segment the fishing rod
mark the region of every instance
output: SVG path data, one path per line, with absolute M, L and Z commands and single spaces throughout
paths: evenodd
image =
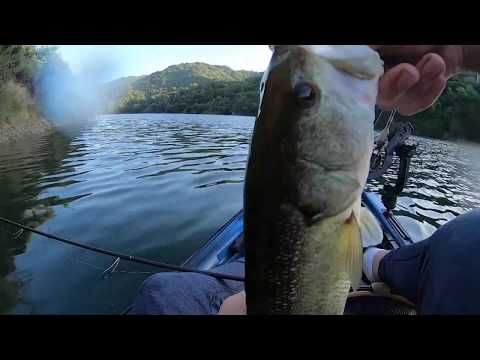
M 180 272 L 186 272 L 204 274 L 219 279 L 238 281 L 244 282 L 245 281 L 244 277 L 221 273 L 205 270 L 193 269 L 160 262 L 124 254 L 112 251 L 66 239 L 61 237 L 37 230 L 27 226 L 5 218 L 0 217 L 0 222 L 6 223 L 42 236 L 51 239 L 74 246 L 98 253 L 110 256 L 116 258 L 115 262 L 105 271 L 111 270 L 113 272 L 121 259 L 127 261 L 175 271 Z
M 244 282 L 245 278 L 244 277 L 227 274 L 219 273 L 213 271 L 194 269 L 174 265 L 151 260 L 124 254 L 81 243 L 63 238 L 55 235 L 40 231 L 14 221 L 1 217 L 0 218 L 0 222 L 6 223 L 21 229 L 11 235 L 17 238 L 22 234 L 21 230 L 26 230 L 44 237 L 51 239 L 87 250 L 109 256 L 114 257 L 115 259 L 114 263 L 107 268 L 104 273 L 110 272 L 110 273 L 114 272 L 121 260 L 137 263 L 179 272 L 186 272 L 203 274 L 209 276 L 219 279 L 230 280 Z M 393 111 L 390 115 L 385 128 L 389 130 L 397 111 Z M 382 116 L 384 112 L 382 110 L 374 123 L 376 123 Z M 402 137 L 408 136 L 410 134 L 406 134 Z M 386 169 L 381 169 L 383 173 Z

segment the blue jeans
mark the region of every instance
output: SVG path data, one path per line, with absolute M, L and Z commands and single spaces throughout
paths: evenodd
M 480 314 L 480 210 L 475 210 L 463 215 L 459 216 L 438 229 L 431 237 L 422 242 L 390 252 L 380 263 L 379 270 L 380 278 L 396 293 L 405 297 L 417 305 L 417 311 L 421 314 L 448 314 L 452 315 L 471 314 Z
M 440 228 L 429 238 L 417 244 L 391 251 L 380 263 L 379 272 L 380 277 L 395 293 L 405 297 L 417 305 L 417 311 L 421 314 L 480 314 L 480 230 L 480 210 L 475 210 L 451 221 Z M 205 275 L 188 273 L 159 273 L 148 278 L 143 284 L 133 306 L 131 314 L 197 314 L 201 315 L 216 314 L 225 298 L 243 290 L 243 283 L 225 280 L 218 280 Z M 244 259 L 216 268 L 218 272 L 244 276 Z
M 136 298 L 130 314 L 161 315 L 213 315 L 218 313 L 221 305 L 226 298 L 243 290 L 244 286 L 243 282 L 228 280 L 221 280 L 206 275 L 194 273 L 162 272 L 151 276 L 144 281 Z M 233 262 L 213 269 L 220 273 L 242 276 L 244 276 L 245 263 L 243 258 Z

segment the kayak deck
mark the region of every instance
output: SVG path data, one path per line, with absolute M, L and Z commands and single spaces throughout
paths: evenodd
M 236 214 L 224 225 L 212 235 L 210 239 L 199 249 L 183 263 L 183 266 L 203 270 L 209 270 L 234 260 L 244 255 L 243 232 L 243 209 Z M 362 205 L 368 208 L 377 220 L 382 228 L 384 233 L 384 238 L 381 247 L 389 250 L 400 247 L 409 245 L 413 242 L 406 232 L 395 219 L 393 215 L 387 213 L 378 195 L 365 192 L 362 197 Z
M 206 243 L 184 262 L 182 266 L 203 270 L 211 270 L 218 266 L 223 265 L 244 256 L 245 251 L 243 240 L 243 209 L 236 214 L 211 237 Z M 359 290 L 351 293 L 346 305 L 345 314 L 354 315 L 415 315 L 415 309 L 401 298 L 382 295 L 371 291 L 371 285 L 364 276 Z M 391 213 L 387 211 L 378 195 L 371 193 L 364 192 L 362 198 L 362 205 L 368 208 L 377 220 L 382 228 L 384 236 L 382 244 L 378 247 L 390 250 L 409 245 L 413 243 L 412 239 Z
M 216 267 L 226 264 L 244 256 L 245 251 L 243 239 L 244 220 L 243 215 L 243 210 L 241 210 L 211 236 L 209 240 L 189 257 L 182 265 L 183 267 L 201 270 L 212 270 Z M 352 315 L 412 315 L 416 314 L 415 310 L 412 305 L 400 298 L 388 296 L 372 292 L 371 285 L 364 276 L 359 291 L 351 292 L 346 304 L 345 314 Z M 384 237 L 382 243 L 379 247 L 389 250 L 413 244 L 412 240 L 392 214 L 386 210 L 379 196 L 375 194 L 364 192 L 362 196 L 362 205 L 369 209 L 382 227 Z M 122 313 L 128 314 L 131 307 Z
M 243 209 L 235 215 L 224 225 L 212 235 L 208 241 L 182 264 L 182 266 L 201 270 L 210 270 L 218 266 L 223 265 L 236 259 L 244 255 L 243 236 Z

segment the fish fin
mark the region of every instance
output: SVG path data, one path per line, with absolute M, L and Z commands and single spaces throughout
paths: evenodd
M 361 234 L 358 222 L 353 212 L 350 218 L 344 225 L 344 230 L 342 236 L 343 237 L 342 242 L 345 250 L 346 266 L 346 272 L 350 280 L 351 286 L 355 291 L 359 287 L 362 275 L 363 263 L 363 251 L 361 241 Z
M 383 240 L 383 231 L 380 226 L 378 222 L 368 208 L 361 208 L 359 217 L 360 221 L 360 225 L 361 241 L 364 249 L 365 248 L 379 245 Z

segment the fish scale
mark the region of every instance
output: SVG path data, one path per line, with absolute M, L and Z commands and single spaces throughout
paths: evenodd
M 379 78 L 383 72 L 383 65 L 377 53 L 366 46 L 289 45 L 274 47 L 270 64 L 262 79 L 260 105 L 253 133 L 245 181 L 244 200 L 245 211 L 246 289 L 247 313 L 252 314 L 342 314 L 350 286 L 355 286 L 361 274 L 361 233 L 359 229 L 364 219 L 360 210 L 360 196 L 367 179 L 373 140 L 374 107 Z

